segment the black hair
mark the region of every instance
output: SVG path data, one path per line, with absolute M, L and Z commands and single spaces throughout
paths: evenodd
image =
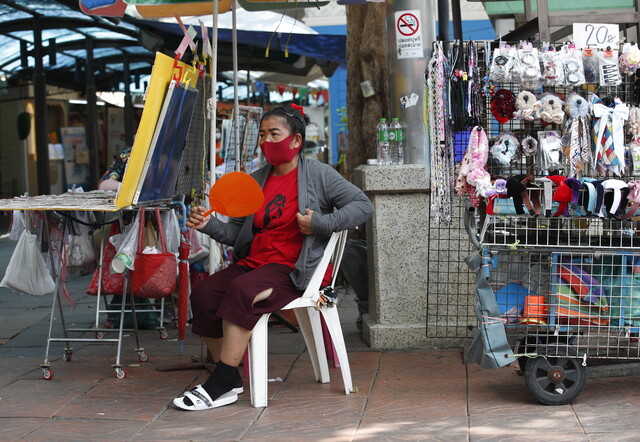
M 283 118 L 292 135 L 293 134 L 297 133 L 301 134 L 303 142 L 305 140 L 306 132 L 306 127 L 310 120 L 308 116 L 303 114 L 297 109 L 287 105 L 274 108 L 263 114 L 262 120 L 276 116 Z

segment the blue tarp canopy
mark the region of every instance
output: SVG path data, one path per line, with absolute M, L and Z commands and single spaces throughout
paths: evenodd
M 160 51 L 172 56 L 182 37 L 182 31 L 177 24 L 125 17 L 121 19 L 86 15 L 80 11 L 77 0 L 3 0 L 0 7 L 0 86 L 29 83 L 32 79 L 35 65 L 34 30 L 38 27 L 42 30 L 43 50 L 41 57 L 48 83 L 78 90 L 86 89 L 87 40 L 93 43 L 93 73 L 98 90 L 107 91 L 117 90 L 124 79 L 123 71 L 126 60 L 131 77 L 150 74 L 155 52 Z M 345 36 L 278 33 L 238 30 L 238 68 L 246 70 L 283 73 L 305 76 L 314 65 L 319 65 L 326 76 L 330 76 L 338 65 L 346 61 Z M 218 72 L 232 70 L 231 30 L 220 28 L 218 36 Z M 271 39 L 269 57 L 265 56 L 266 46 Z M 289 57 L 284 56 L 287 48 Z

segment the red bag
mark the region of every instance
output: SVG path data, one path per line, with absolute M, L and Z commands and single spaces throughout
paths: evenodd
M 124 287 L 124 275 L 119 273 L 111 274 L 110 269 L 111 263 L 116 253 L 116 250 L 112 243 L 106 240 L 102 256 L 102 278 L 101 295 L 107 294 L 122 295 Z M 99 268 L 96 268 L 87 290 L 87 294 L 96 296 L 98 292 L 98 286 Z M 120 231 L 118 223 L 113 223 L 108 236 L 110 237 L 121 232 Z
M 134 264 L 135 269 L 129 272 L 132 293 L 136 296 L 146 298 L 160 298 L 168 296 L 174 291 L 177 281 L 177 265 L 176 256 L 172 253 L 167 251 L 163 225 L 161 220 L 159 207 L 156 207 L 155 210 L 162 251 L 161 253 L 151 254 L 142 253 L 144 246 L 145 208 L 140 209 L 140 219 L 138 239 L 138 248 L 135 259 Z

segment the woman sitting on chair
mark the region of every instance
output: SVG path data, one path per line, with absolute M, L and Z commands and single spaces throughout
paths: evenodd
M 204 410 L 233 403 L 243 391 L 242 380 L 237 369 L 247 347 L 252 330 L 263 314 L 277 311 L 302 295 L 332 233 L 355 227 L 367 221 L 373 215 L 373 206 L 363 192 L 345 179 L 330 166 L 314 160 L 305 159 L 299 152 L 305 139 L 305 130 L 308 119 L 302 107 L 292 104 L 291 107 L 279 107 L 264 113 L 260 124 L 259 144 L 269 164 L 252 174 L 263 190 L 265 198 L 263 207 L 254 215 L 243 218 L 232 218 L 228 224 L 210 216 L 204 217 L 205 207 L 194 207 L 186 225 L 204 232 L 219 242 L 234 246 L 234 264 L 202 281 L 191 292 L 191 304 L 193 315 L 192 329 L 194 333 L 202 336 L 216 364 L 215 370 L 207 380 L 173 401 L 177 407 L 187 410 Z

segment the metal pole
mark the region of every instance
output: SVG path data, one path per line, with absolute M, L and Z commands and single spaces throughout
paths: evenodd
M 98 149 L 99 151 L 97 132 L 97 105 L 95 79 L 93 69 L 93 63 L 94 59 L 93 55 L 94 43 L 92 38 L 86 38 L 86 59 L 85 63 L 86 69 L 86 91 L 85 96 L 87 103 L 87 113 L 86 140 L 89 157 L 89 189 L 97 189 L 99 176 L 99 168 Z
M 449 20 L 450 13 L 449 8 L 449 0 L 438 0 L 438 40 L 445 42 L 450 41 Z
M 43 65 L 42 31 L 40 18 L 36 17 L 34 20 L 34 54 L 34 89 L 35 135 L 37 162 L 36 166 L 37 174 L 37 190 L 39 195 L 46 195 L 51 193 L 50 182 L 47 123 L 47 107 L 46 74 Z
M 235 170 L 240 171 L 240 153 L 239 130 L 238 120 L 239 118 L 238 85 L 238 62 L 237 39 L 236 8 L 236 2 L 232 2 L 232 53 L 233 75 L 234 102 L 233 105 L 233 127 L 235 146 Z
M 387 0 L 387 33 L 389 76 L 389 86 L 391 117 L 399 117 L 406 126 L 406 138 L 404 148 L 404 162 L 408 164 L 425 164 L 427 137 L 423 114 L 424 94 L 424 77 L 426 65 L 433 41 L 435 41 L 435 0 Z M 398 29 L 402 29 L 406 33 L 412 32 L 406 26 L 401 28 L 397 26 L 396 16 L 400 17 L 404 14 L 414 14 L 409 11 L 417 11 L 419 25 L 411 37 L 421 36 L 422 50 L 419 56 L 408 58 L 400 58 L 398 43 Z M 412 93 L 419 97 L 414 105 L 404 108 L 400 98 L 411 97 Z M 405 20 L 398 24 L 408 24 Z
M 461 11 L 460 0 L 451 0 L 451 11 L 453 26 L 454 39 L 462 41 L 463 39 L 463 33 L 462 24 Z
M 133 144 L 134 138 L 134 130 L 133 126 L 134 116 L 130 84 L 129 58 L 127 54 L 124 54 L 123 71 L 125 89 L 124 106 L 124 124 L 125 146 L 130 148 Z
M 217 60 L 218 38 L 218 18 L 219 10 L 218 1 L 213 1 L 212 32 L 211 44 L 212 48 L 211 73 L 211 96 L 210 133 L 209 165 L 210 175 L 210 187 L 216 182 L 216 138 L 217 116 L 217 96 L 216 92 L 217 78 Z M 209 274 L 214 273 L 217 263 L 212 252 L 209 256 Z M 210 250 L 218 246 L 214 239 L 209 236 L 209 244 Z

